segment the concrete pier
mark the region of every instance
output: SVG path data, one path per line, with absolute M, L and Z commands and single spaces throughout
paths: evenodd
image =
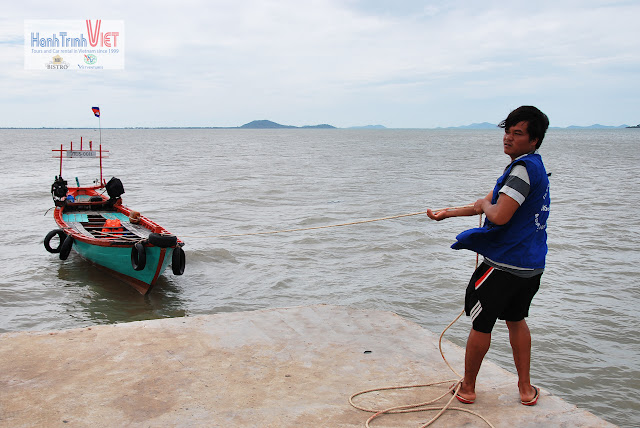
M 0 427 L 66 426 L 72 427 L 362 427 L 371 414 L 351 407 L 347 398 L 359 391 L 379 387 L 428 383 L 455 378 L 438 351 L 438 336 L 392 313 L 360 310 L 347 307 L 319 305 L 313 306 L 155 320 L 60 331 L 7 333 L 0 335 Z M 485 360 L 478 379 L 477 401 L 473 405 L 451 404 L 479 413 L 497 427 L 613 427 L 609 423 L 552 395 L 543 388 L 537 406 L 529 407 L 520 404 L 516 376 Z M 398 405 L 424 402 L 443 393 L 448 385 L 406 390 L 377 392 L 356 398 L 359 404 L 380 409 Z M 373 427 L 416 427 L 430 420 L 434 412 L 415 413 L 383 416 L 371 422 Z M 452 410 L 442 415 L 433 425 L 439 427 L 488 426 L 474 415 Z M 459 373 L 463 370 L 464 350 L 445 340 L 444 351 L 447 359 Z

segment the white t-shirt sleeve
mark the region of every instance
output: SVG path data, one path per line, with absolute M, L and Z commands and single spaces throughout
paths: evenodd
M 513 167 L 504 185 L 500 190 L 500 193 L 503 193 L 515 200 L 521 206 L 528 195 L 530 188 L 529 176 L 525 166 L 520 164 Z

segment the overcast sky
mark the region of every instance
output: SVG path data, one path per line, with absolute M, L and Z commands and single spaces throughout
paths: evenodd
M 326 123 L 339 127 L 379 124 L 394 128 L 428 128 L 464 125 L 476 122 L 499 123 L 511 109 L 523 104 L 534 104 L 550 116 L 551 126 L 586 125 L 637 125 L 640 121 L 640 1 L 568 0 L 540 1 L 287 0 L 73 1 L 5 1 L 0 20 L 0 127 L 97 127 L 90 107 L 100 105 L 102 127 L 150 126 L 238 126 L 258 118 L 296 126 Z M 24 20 L 74 20 L 97 19 L 125 21 L 125 70 L 79 71 L 24 70 Z

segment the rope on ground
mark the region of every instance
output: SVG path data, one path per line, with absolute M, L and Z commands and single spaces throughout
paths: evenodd
M 490 421 L 478 413 L 465 408 L 457 407 L 452 407 L 451 404 L 456 397 L 461 387 L 463 378 L 449 363 L 446 358 L 442 349 L 442 340 L 446 331 L 456 322 L 458 321 L 465 311 L 463 309 L 454 320 L 450 322 L 440 335 L 438 343 L 440 353 L 444 361 L 449 368 L 458 378 L 442 381 L 438 381 L 426 384 L 396 386 L 376 388 L 358 392 L 349 397 L 349 402 L 354 408 L 374 414 L 365 422 L 365 428 L 370 428 L 371 421 L 385 414 L 393 414 L 428 411 L 439 411 L 434 417 L 419 428 L 425 428 L 433 423 L 447 410 L 452 410 L 465 412 L 474 415 L 481 419 L 489 426 L 494 428 Z M 449 383 L 453 382 L 446 392 L 436 398 L 425 402 L 414 404 L 397 406 L 382 410 L 365 408 L 354 403 L 353 399 L 358 396 L 373 392 L 428 387 Z M 451 396 L 443 406 L 426 407 L 435 403 L 450 394 Z M 479 262 L 479 255 L 476 255 L 476 260 L 475 264 L 477 269 Z M 480 215 L 479 224 L 482 225 L 482 215 Z M 465 206 L 460 208 L 465 208 L 470 206 Z
M 451 370 L 458 378 L 424 384 L 395 386 L 376 388 L 358 392 L 349 397 L 349 402 L 354 408 L 374 414 L 365 422 L 365 428 L 370 428 L 370 423 L 375 419 L 386 414 L 395 414 L 428 411 L 439 411 L 434 417 L 419 428 L 424 428 L 435 422 L 445 411 L 450 410 L 465 412 L 481 418 L 488 426 L 494 428 L 490 421 L 478 413 L 465 408 L 451 406 L 456 394 L 458 393 L 461 387 L 462 377 L 449 363 L 444 355 L 442 348 L 442 339 L 446 331 L 464 314 L 464 309 L 458 315 L 441 333 L 439 339 L 439 350 L 444 361 Z M 425 402 L 414 404 L 397 406 L 382 410 L 365 408 L 354 403 L 353 399 L 358 396 L 373 392 L 428 387 L 449 383 L 453 382 L 446 392 L 439 396 L 431 400 Z M 451 396 L 443 406 L 426 407 L 434 403 L 449 395 Z
M 256 232 L 235 234 L 211 235 L 207 236 L 193 236 L 181 235 L 181 238 L 221 238 L 246 236 L 265 235 L 275 234 L 314 230 L 339 227 L 361 224 L 394 219 L 425 214 L 428 212 L 426 211 L 410 213 L 379 218 L 356 221 L 345 223 L 320 226 L 316 226 L 303 228 Z M 465 205 L 467 206 L 453 207 L 449 207 L 436 210 L 433 210 L 434 213 L 456 209 L 472 207 L 474 205 Z
M 350 404 L 356 408 L 370 413 L 374 413 L 365 423 L 365 427 L 370 428 L 370 423 L 376 418 L 386 414 L 396 414 L 427 411 L 439 411 L 430 421 L 420 427 L 422 428 L 427 427 L 437 420 L 446 410 L 453 410 L 460 411 L 472 414 L 481 418 L 491 427 L 491 423 L 479 414 L 468 409 L 459 407 L 452 407 L 451 404 L 455 397 L 452 392 L 458 393 L 460 386 L 460 380 L 450 379 L 451 380 L 440 381 L 426 384 L 388 387 L 379 388 L 362 391 L 352 395 L 349 399 Z M 444 393 L 436 398 L 422 403 L 408 405 L 398 406 L 382 410 L 369 409 L 356 404 L 352 401 L 357 396 L 372 392 L 426 387 L 448 383 L 454 382 L 452 386 Z M 450 395 L 447 403 L 443 406 L 427 407 L 430 405 L 447 396 Z

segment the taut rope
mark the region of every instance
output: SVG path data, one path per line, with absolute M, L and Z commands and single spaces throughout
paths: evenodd
M 188 238 L 215 238 L 238 237 L 244 236 L 265 235 L 313 230 L 340 227 L 361 224 L 394 219 L 425 214 L 428 212 L 425 211 L 410 213 L 379 218 L 356 221 L 345 223 L 311 227 L 291 229 L 279 230 L 260 232 L 256 232 L 237 234 L 209 235 L 211 236 L 186 236 L 181 235 L 181 237 Z M 465 205 L 467 206 L 449 207 L 436 210 L 433 210 L 434 213 L 456 209 L 467 208 L 474 206 L 472 205 Z

